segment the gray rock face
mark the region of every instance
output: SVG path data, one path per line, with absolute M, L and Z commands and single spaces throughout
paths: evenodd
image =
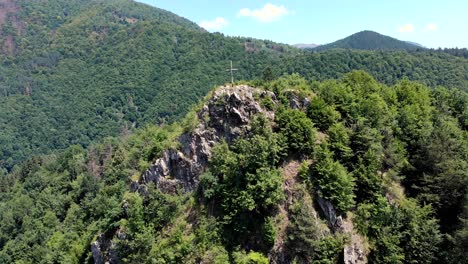
M 91 250 L 94 261 L 95 264 L 104 264 L 104 255 L 101 249 L 101 244 L 98 242 L 100 241 L 94 241 L 91 245 Z
M 91 250 L 94 261 L 95 264 L 120 264 L 121 262 L 116 251 L 116 246 L 114 242 L 109 238 L 108 238 L 103 234 L 98 237 L 98 239 L 91 244 Z M 117 231 L 115 236 L 119 239 L 125 239 L 125 236 L 119 231 Z
M 366 245 L 364 237 L 357 232 L 354 227 L 353 223 L 351 219 L 344 220 L 342 225 L 344 233 L 349 234 L 350 240 L 348 244 L 346 244 L 343 250 L 343 256 L 344 264 L 362 264 L 367 263 L 367 255 L 369 251 Z
M 292 109 L 302 110 L 306 110 L 307 108 L 310 104 L 310 99 L 308 98 L 303 98 L 299 95 L 298 95 L 296 91 L 285 91 L 285 94 L 289 100 L 289 104 Z
M 186 192 L 194 190 L 198 187 L 199 177 L 206 169 L 211 155 L 211 150 L 214 145 L 220 141 L 225 140 L 230 143 L 239 137 L 249 132 L 250 128 L 250 124 L 254 115 L 262 113 L 270 120 L 274 120 L 274 112 L 264 109 L 256 99 L 257 96 L 261 98 L 269 97 L 276 104 L 276 98 L 274 93 L 269 92 L 243 85 L 234 87 L 222 87 L 216 90 L 207 104 L 203 106 L 202 110 L 197 114 L 200 121 L 199 125 L 192 131 L 181 135 L 178 140 L 181 146 L 180 149 L 171 149 L 164 151 L 162 157 L 156 160 L 153 164 L 143 175 L 141 179 L 138 183 L 133 183 L 132 190 L 144 193 L 144 185 L 153 181 L 162 192 L 175 193 L 179 188 Z
M 144 172 L 140 180 L 131 183 L 131 190 L 145 195 L 148 189 L 147 184 L 154 183 L 158 189 L 166 193 L 176 193 L 180 190 L 187 192 L 195 190 L 199 182 L 199 176 L 206 170 L 214 145 L 223 140 L 232 143 L 237 138 L 248 133 L 253 116 L 260 113 L 265 115 L 269 120 L 274 121 L 274 112 L 263 108 L 256 99 L 269 97 L 275 105 L 277 101 L 274 93 L 243 85 L 234 87 L 221 87 L 214 91 L 210 100 L 205 104 L 197 115 L 200 122 L 194 130 L 183 134 L 178 138 L 179 148 L 165 150 L 160 158 L 154 161 L 148 170 Z M 114 239 L 125 239 L 125 234 L 118 230 L 109 236 L 102 235 L 91 245 L 91 249 L 95 264 L 108 264 L 120 263 L 116 253 Z M 127 205 L 124 201 L 122 209 L 127 210 Z
M 343 233 L 348 234 L 350 238 L 350 242 L 346 244 L 343 250 L 343 256 L 344 264 L 362 264 L 367 263 L 367 258 L 368 250 L 365 245 L 364 239 L 355 229 L 353 224 L 352 219 L 344 219 L 340 216 L 337 215 L 333 205 L 328 201 L 317 196 L 317 202 L 321 209 L 324 214 L 330 228 L 335 232 Z
M 340 229 L 340 225 L 342 221 L 341 217 L 336 215 L 336 211 L 333 205 L 328 201 L 318 196 L 316 197 L 317 201 L 317 202 L 325 217 L 331 229 L 334 230 Z

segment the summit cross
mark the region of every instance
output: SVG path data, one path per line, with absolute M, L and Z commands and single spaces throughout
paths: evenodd
M 238 69 L 237 68 L 233 68 L 233 64 L 231 59 L 230 64 L 230 69 L 225 70 L 228 71 L 229 71 L 231 75 L 231 84 L 233 87 L 234 81 L 234 71 L 238 71 Z

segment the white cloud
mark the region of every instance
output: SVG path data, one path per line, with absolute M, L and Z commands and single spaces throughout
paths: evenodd
M 220 30 L 230 24 L 229 23 L 226 19 L 225 19 L 222 17 L 218 17 L 213 20 L 210 21 L 206 21 L 206 20 L 199 23 L 199 26 L 207 30 L 212 31 Z
M 290 13 L 287 8 L 282 5 L 281 6 L 277 6 L 273 4 L 269 3 L 264 6 L 264 7 L 260 9 L 256 9 L 252 10 L 248 8 L 244 8 L 239 11 L 238 16 L 247 17 L 251 17 L 262 23 L 267 23 L 272 22 L 278 20 L 283 16 L 290 14 Z
M 399 32 L 402 33 L 409 33 L 414 32 L 414 26 L 411 24 L 407 24 L 405 25 L 404 25 L 399 28 Z
M 426 25 L 425 31 L 436 31 L 438 28 L 437 24 L 431 23 L 430 23 Z

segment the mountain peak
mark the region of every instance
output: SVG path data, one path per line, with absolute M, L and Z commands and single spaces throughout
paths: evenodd
M 345 38 L 332 43 L 320 46 L 313 50 L 320 51 L 337 48 L 348 49 L 373 50 L 414 50 L 422 47 L 412 43 L 404 41 L 399 40 L 379 33 L 374 31 L 368 30 L 364 30 L 351 35 Z

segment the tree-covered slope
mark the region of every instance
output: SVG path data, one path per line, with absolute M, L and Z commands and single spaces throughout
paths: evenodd
M 321 52 L 308 52 L 293 57 L 285 63 L 278 66 L 277 72 L 299 73 L 308 79 L 313 80 L 325 80 L 329 79 L 340 78 L 345 74 L 353 70 L 364 70 L 369 73 L 381 82 L 392 85 L 402 78 L 417 81 L 431 87 L 443 86 L 449 88 L 453 88 L 468 91 L 468 60 L 441 52 L 432 50 L 416 51 L 375 51 L 335 49 Z
M 183 115 L 191 104 L 195 103 L 211 87 L 229 80 L 226 70 L 230 60 L 234 60 L 240 77 L 247 79 L 260 75 L 261 70 L 279 59 L 282 53 L 288 53 L 288 47 L 268 42 L 237 38 L 227 38 L 219 34 L 209 34 L 193 23 L 166 11 L 125 0 L 99 1 L 25 1 L 16 1 L 15 15 L 9 15 L 2 34 L 2 41 L 13 41 L 13 49 L 0 52 L 0 166 L 8 168 L 26 157 L 75 144 L 86 145 L 96 139 L 129 131 L 135 126 L 143 126 L 146 122 L 161 123 L 171 121 Z
M 231 59 L 238 70 L 235 77 L 248 80 L 261 78 L 268 79 L 298 72 L 310 80 L 323 80 L 340 77 L 351 70 L 362 69 L 368 71 L 380 81 L 392 86 L 400 78 L 406 77 L 433 87 L 440 85 L 467 90 L 467 60 L 446 54 L 422 51 L 413 53 L 404 52 L 336 50 L 317 53 L 301 51 L 292 47 L 271 42 L 247 38 L 226 37 L 218 33 L 208 33 L 192 22 L 166 11 L 127 0 L 59 0 L 43 1 L 21 0 L 1 0 L 0 21 L 1 30 L 0 41 L 0 167 L 11 170 L 14 165 L 29 157 L 59 149 L 63 149 L 72 144 L 85 146 L 104 137 L 130 133 L 137 127 L 143 127 L 149 123 L 168 123 L 182 118 L 193 103 L 197 102 L 211 87 L 222 84 L 230 79 L 226 70 Z
M 163 127 L 149 126 L 125 137 L 104 140 L 86 150 L 74 145 L 61 154 L 32 158 L 10 173 L 0 176 L 0 263 L 7 263 L 187 263 L 342 263 L 343 258 L 361 263 L 367 260 L 371 263 L 462 263 L 466 259 L 467 223 L 467 117 L 468 95 L 464 92 L 439 88 L 433 90 L 405 79 L 392 86 L 380 84 L 363 71 L 349 73 L 341 79 L 310 83 L 296 74 L 271 81 L 259 81 L 235 87 L 221 87 L 213 91 L 179 123 Z
M 343 49 L 375 50 L 414 50 L 422 47 L 408 42 L 403 41 L 387 36 L 378 33 L 373 31 L 366 30 L 354 34 L 342 39 L 329 44 L 321 45 L 312 49 L 316 51 L 321 51 L 338 48 Z

